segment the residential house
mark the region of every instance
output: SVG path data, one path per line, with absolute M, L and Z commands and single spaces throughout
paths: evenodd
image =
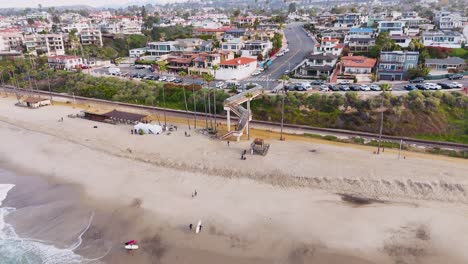
M 417 67 L 418 63 L 419 56 L 419 52 L 405 51 L 382 51 L 380 55 L 377 71 L 378 78 L 381 80 L 395 81 L 396 80 L 401 81 L 407 79 L 407 72 L 409 69 Z
M 396 35 L 391 35 L 390 38 L 395 41 L 395 45 L 396 44 L 403 48 L 407 48 L 411 42 L 413 38 L 412 37 L 403 35 L 404 36 Z
M 148 55 L 159 57 L 165 55 L 166 55 L 174 51 L 175 51 L 175 49 L 176 41 L 161 41 L 157 42 L 149 42 L 147 45 L 147 51 Z
M 371 74 L 373 70 L 376 65 L 377 60 L 373 58 L 369 58 L 362 56 L 355 56 L 354 57 L 352 53 L 349 53 L 348 56 L 344 56 L 341 58 L 340 65 L 340 73 L 343 74 L 354 74 L 352 75 L 361 74 L 367 74 L 365 75 Z
M 240 80 L 248 77 L 256 70 L 257 66 L 257 60 L 250 58 L 240 57 L 229 60 L 226 60 L 220 63 L 220 68 L 216 72 L 216 79 L 223 80 Z
M 102 47 L 103 46 L 102 35 L 100 30 L 98 29 L 83 29 L 79 34 L 80 40 L 82 45 L 94 45 L 100 47 Z
M 323 37 L 327 37 L 335 39 L 344 39 L 348 32 L 348 29 L 342 29 L 330 28 L 320 29 L 320 35 Z
M 239 54 L 243 46 L 243 42 L 242 38 L 231 38 L 229 39 L 228 39 L 224 42 L 221 45 L 221 46 L 220 50 L 225 51 L 232 51 L 238 54 Z
M 33 12 L 26 15 L 26 18 L 28 19 L 39 20 L 37 19 L 46 20 L 50 20 L 50 15 L 45 11 L 36 11 L 38 12 Z
M 342 14 L 337 16 L 336 21 L 334 25 L 334 27 L 346 27 L 344 28 L 353 27 L 357 27 L 364 23 L 367 23 L 368 18 L 367 16 L 360 13 L 345 13 L 347 14 Z
M 61 56 L 56 56 L 48 57 L 48 66 L 54 69 L 64 70 L 68 70 L 75 69 L 83 65 L 83 61 L 81 57 L 75 56 L 71 56 L 59 55 Z
M 449 58 L 441 59 L 426 59 L 425 66 L 429 68 L 434 71 L 439 71 L 437 72 L 443 71 L 447 72 L 450 70 L 463 70 L 466 66 L 465 60 L 461 58 L 457 57 L 447 57 Z
M 443 30 L 448 29 L 452 29 L 459 28 L 463 27 L 463 18 L 460 14 L 447 11 L 436 11 L 434 14 L 434 20 L 435 24 L 438 28 Z
M 211 40 L 205 40 L 207 41 L 202 41 L 200 45 L 199 45 L 197 50 L 195 51 L 198 52 L 209 52 L 213 51 L 214 47 L 213 41 Z
M 235 38 L 239 38 L 244 36 L 245 34 L 246 36 L 246 29 L 240 28 L 234 28 L 232 29 L 226 30 L 225 35 L 229 35 Z
M 336 39 L 327 37 L 323 37 L 320 44 L 317 44 L 316 49 L 316 53 L 329 53 L 338 56 L 340 55 L 343 49 L 343 44 L 339 43 L 339 39 Z
M 201 44 L 202 44 L 203 40 L 198 38 L 188 38 L 186 39 L 178 39 L 174 42 L 176 42 L 174 45 L 175 51 L 188 52 L 193 52 L 197 50 Z
M 245 41 L 243 47 L 241 51 L 241 56 L 244 57 L 249 57 L 256 58 L 260 55 L 263 57 L 267 57 L 268 51 L 272 49 L 272 42 L 268 41 Z
M 145 48 L 140 48 L 130 49 L 129 52 L 129 56 L 132 58 L 137 58 L 142 56 L 146 54 L 147 50 L 146 46 Z
M 379 20 L 377 30 L 378 28 L 378 33 L 387 32 L 391 35 L 401 35 L 405 34 L 405 28 L 406 22 L 402 21 L 380 21 Z
M 168 71 L 177 72 L 183 71 L 187 72 L 188 69 L 192 63 L 192 59 L 193 60 L 191 56 L 186 56 L 188 57 L 183 57 L 169 58 L 167 59 L 167 63 L 166 68 L 167 66 Z
M 215 36 L 217 40 L 218 39 L 221 39 L 224 35 L 227 30 L 231 29 L 231 27 L 221 27 L 217 28 L 194 28 L 193 30 L 193 34 L 194 36 L 205 35 Z
M 454 31 L 446 30 L 440 30 L 438 31 L 427 31 L 422 34 L 421 38 L 424 45 L 430 47 L 455 48 L 461 48 L 461 43 L 465 40 L 462 34 Z
M 299 77 L 314 78 L 320 78 L 323 76 L 331 76 L 334 69 L 337 63 L 338 59 L 338 55 L 328 54 L 309 54 L 306 59 L 293 69 L 294 74 Z
M 31 35 L 26 35 L 25 38 L 24 43 L 26 47 L 26 50 L 32 54 L 36 55 L 40 55 L 44 54 L 48 56 L 55 56 L 64 55 L 65 53 L 64 45 L 63 36 L 59 34 L 33 34 Z
M 195 73 L 198 75 L 200 75 L 204 73 L 210 74 L 214 74 L 213 68 L 211 68 L 215 65 L 219 65 L 221 62 L 221 55 L 217 53 L 198 53 L 193 55 L 192 65 L 188 68 L 188 73 L 191 74 Z
M 69 33 L 74 30 L 76 30 L 77 33 L 79 33 L 83 30 L 89 29 L 90 27 L 90 25 L 86 23 L 75 23 L 71 24 L 67 24 L 61 28 L 64 33 Z
M 253 16 L 243 17 L 245 16 L 240 16 L 235 19 L 234 24 L 238 26 L 238 27 L 242 27 L 254 25 L 254 23 L 256 19 L 257 18 Z
M 374 29 L 372 28 L 350 28 L 346 36 L 345 37 L 344 41 L 345 45 L 347 43 L 349 39 L 354 38 L 374 38 L 376 37 L 376 33 Z
M 354 52 L 366 52 L 370 50 L 371 48 L 375 46 L 376 39 L 368 37 L 368 38 L 362 37 L 364 38 L 358 37 L 351 37 L 348 41 L 347 45 L 349 49 L 349 51 Z

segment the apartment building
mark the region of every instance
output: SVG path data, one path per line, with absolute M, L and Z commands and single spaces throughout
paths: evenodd
M 232 51 L 236 53 L 239 53 L 243 46 L 243 42 L 242 38 L 231 38 L 222 43 L 221 46 L 220 50 L 225 51 Z
M 441 30 L 437 31 L 427 31 L 423 33 L 421 37 L 422 41 L 425 46 L 433 47 L 452 48 L 461 48 L 461 43 L 465 40 L 462 34 L 454 31 L 446 30 Z
M 396 80 L 399 81 L 405 80 L 407 77 L 407 72 L 409 69 L 417 67 L 418 63 L 419 56 L 419 52 L 403 51 L 382 51 L 379 60 L 377 71 L 378 78 L 381 80 L 394 81 Z
M 11 31 L 5 30 L 7 31 L 0 31 L 0 51 L 3 52 L 17 51 L 20 52 L 23 50 L 24 36 L 19 32 Z
M 63 36 L 59 34 L 34 34 L 30 35 L 26 35 L 24 42 L 27 51 L 34 55 L 38 55 L 57 56 L 65 54 L 65 50 L 64 45 Z
M 48 12 L 44 11 L 39 11 L 37 12 L 33 12 L 26 15 L 26 16 L 27 19 L 31 19 L 36 20 L 36 19 L 49 20 L 50 18 L 50 16 Z
M 94 45 L 100 47 L 102 47 L 103 46 L 102 35 L 101 31 L 98 29 L 87 29 L 83 30 L 79 33 L 80 41 L 82 45 Z

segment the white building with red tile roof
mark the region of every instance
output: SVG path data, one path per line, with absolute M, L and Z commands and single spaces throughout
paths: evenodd
M 223 80 L 240 80 L 249 77 L 251 73 L 255 71 L 257 67 L 257 60 L 255 59 L 243 57 L 238 57 L 240 58 L 235 58 L 230 60 L 226 60 L 220 63 L 219 68 L 216 72 L 216 79 Z

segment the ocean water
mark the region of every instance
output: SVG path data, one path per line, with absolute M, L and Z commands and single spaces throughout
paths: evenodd
M 13 226 L 5 222 L 5 217 L 9 214 L 15 211 L 15 208 L 9 207 L 2 207 L 2 203 L 5 199 L 10 191 L 14 191 L 13 189 L 15 185 L 11 184 L 0 184 L 0 264 L 63 264 L 88 263 L 96 261 L 97 259 L 91 260 L 74 253 L 74 250 L 78 248 L 82 242 L 82 236 L 87 230 L 91 224 L 92 220 L 92 215 L 89 222 L 77 239 L 75 243 L 67 248 L 57 248 L 49 241 L 45 241 L 29 238 L 25 238 L 18 236 L 13 227 Z

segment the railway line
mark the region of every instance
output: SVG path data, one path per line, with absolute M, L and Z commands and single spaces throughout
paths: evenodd
M 159 107 L 139 105 L 99 99 L 83 97 L 66 94 L 37 90 L 32 91 L 28 89 L 18 88 L 11 86 L 1 86 L 6 92 L 7 90 L 11 93 L 32 94 L 39 94 L 54 98 L 63 98 L 82 103 L 91 102 L 115 106 L 125 107 L 140 110 L 162 112 L 165 110 L 168 115 L 172 116 L 186 118 L 188 114 L 191 118 L 195 112 L 191 111 L 186 112 L 185 110 L 166 109 Z M 304 125 L 284 124 L 283 127 L 291 131 L 305 133 L 315 133 L 328 135 L 332 135 L 340 137 L 359 137 L 371 140 L 377 140 L 380 136 L 374 133 L 337 129 L 316 127 Z M 413 138 L 387 135 L 382 135 L 382 140 L 398 143 L 403 140 L 405 144 L 428 147 L 433 147 L 468 151 L 468 144 L 448 142 L 425 140 Z M 280 123 L 257 120 L 252 120 L 250 124 L 252 128 L 259 128 L 277 131 L 280 127 Z M 203 116 L 204 112 L 196 112 L 199 117 Z M 227 118 L 223 115 L 217 115 L 218 118 Z M 238 118 L 231 117 L 232 121 Z

